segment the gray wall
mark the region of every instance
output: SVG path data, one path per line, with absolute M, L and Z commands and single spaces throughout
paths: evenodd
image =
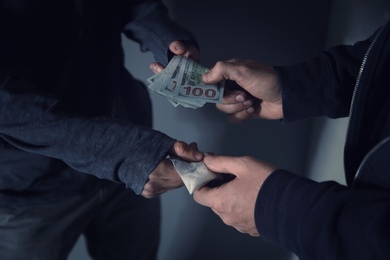
M 188 1 L 166 1 L 173 17 L 197 36 L 200 45 L 202 63 L 207 66 L 212 66 L 216 61 L 236 57 L 262 60 L 274 64 L 291 64 L 310 57 L 323 48 L 326 37 L 330 1 L 263 1 L 260 6 L 258 1 L 198 1 L 189 3 Z M 292 170 L 303 173 L 310 121 L 300 122 L 289 125 L 283 125 L 278 122 L 251 121 L 238 125 L 230 125 L 223 114 L 218 113 L 212 104 L 198 110 L 174 108 L 165 100 L 157 96 L 152 96 L 154 102 L 155 128 L 179 139 L 189 142 L 194 141 L 198 142 L 200 149 L 221 154 L 236 155 L 252 155 Z M 221 220 L 210 210 L 194 203 L 191 197 L 184 188 L 163 195 L 163 214 L 162 241 L 159 255 L 161 260 L 220 259 L 290 259 L 290 254 L 257 238 L 241 234 L 234 229 L 223 224 Z M 144 78 L 151 73 L 147 71 Z
M 210 67 L 217 61 L 232 58 L 255 59 L 277 65 L 292 64 L 311 57 L 316 52 L 323 49 L 326 40 L 330 0 L 313 1 L 307 0 L 242 1 L 202 0 L 195 1 L 165 0 L 173 17 L 197 36 L 201 51 L 201 58 L 203 65 Z M 207 105 L 203 108 L 196 110 L 181 108 L 174 108 L 169 102 L 158 96 L 152 94 L 154 109 L 154 128 L 185 142 L 196 141 L 202 151 L 228 155 L 251 155 L 305 175 L 307 147 L 309 143 L 311 120 L 284 125 L 279 122 L 263 121 L 250 121 L 237 125 L 228 124 L 225 116 L 217 111 L 213 105 Z M 265 260 L 292 259 L 292 255 L 277 247 L 265 242 L 260 238 L 253 238 L 225 225 L 212 211 L 195 203 L 184 187 L 163 195 L 162 233 L 159 260 L 207 260 L 211 259 L 240 260 L 261 259 Z M 153 59 L 150 53 L 140 53 L 137 45 L 124 38 L 124 46 L 127 54 L 126 65 L 135 76 L 143 80 L 152 75 L 147 66 Z M 70 256 L 70 260 L 87 259 L 82 237 Z
M 330 1 L 311 1 L 307 0 L 291 1 L 284 0 L 272 1 L 214 1 L 198 0 L 191 4 L 187 1 L 171 0 L 166 2 L 170 8 L 173 17 L 197 36 L 200 45 L 202 63 L 207 66 L 213 66 L 216 61 L 232 58 L 256 59 L 278 65 L 291 64 L 310 57 L 316 52 L 323 49 L 326 38 Z M 233 125 L 228 123 L 225 116 L 220 113 L 211 105 L 199 110 L 177 109 L 164 105 L 168 110 L 160 110 L 162 104 L 155 101 L 156 113 L 155 126 L 165 132 L 185 141 L 197 141 L 201 150 L 228 155 L 251 155 L 297 172 L 304 174 L 305 157 L 311 121 L 307 121 L 284 125 L 279 122 L 261 121 L 249 121 L 243 124 Z M 193 260 L 224 259 L 229 260 L 250 259 L 290 259 L 291 255 L 283 250 L 265 242 L 260 238 L 253 238 L 247 235 L 241 234 L 234 229 L 223 224 L 221 220 L 210 210 L 195 204 L 185 189 L 163 195 L 164 208 L 163 213 L 163 233 L 160 254 L 160 260 Z M 166 121 L 167 113 L 172 121 Z

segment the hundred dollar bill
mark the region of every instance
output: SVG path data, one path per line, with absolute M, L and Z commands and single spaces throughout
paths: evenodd
M 185 98 L 195 100 L 201 100 L 207 102 L 215 103 L 219 103 L 222 101 L 224 89 L 224 80 L 219 84 L 210 85 L 206 84 L 202 81 L 202 75 L 206 73 L 209 70 L 206 68 L 186 57 L 183 57 L 181 61 L 180 72 L 181 77 L 179 86 L 175 89 L 175 98 L 180 100 Z
M 173 101 L 175 89 L 177 85 L 177 75 L 180 69 L 180 64 L 181 56 L 175 56 L 168 65 L 163 71 L 147 79 L 148 82 L 150 83 L 149 88 L 154 91 L 154 92 L 167 98 L 175 107 L 179 104 Z
M 157 93 L 167 98 L 170 103 L 175 107 L 176 107 L 180 104 L 174 100 L 174 96 L 175 90 L 178 84 L 178 74 L 180 70 L 181 64 L 181 56 L 175 56 L 165 69 L 163 71 L 158 79 L 159 83 L 155 89 L 156 89 Z
M 178 78 L 181 66 L 181 62 L 182 56 L 175 56 L 175 58 L 169 64 L 165 70 L 162 71 L 164 72 L 161 76 L 161 83 L 158 87 L 158 92 L 166 96 L 171 97 L 173 98 L 174 96 L 175 91 L 178 86 Z
M 224 83 L 216 85 L 205 85 L 201 79 L 202 75 L 208 71 L 208 69 L 183 56 L 174 56 L 169 63 L 166 68 L 159 73 L 147 79 L 150 89 L 154 92 L 167 98 L 175 107 L 179 105 L 190 108 L 197 108 L 201 107 L 208 102 L 216 103 L 222 100 L 224 88 Z

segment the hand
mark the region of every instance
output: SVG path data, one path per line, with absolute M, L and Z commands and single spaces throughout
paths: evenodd
M 199 62 L 199 52 L 196 46 L 192 45 L 187 45 L 180 41 L 175 41 L 170 44 L 169 49 L 173 54 L 178 55 L 182 55 L 187 57 L 197 62 Z M 166 68 L 161 64 L 157 62 L 154 62 L 150 64 L 150 69 L 156 74 L 162 71 L 162 70 Z
M 194 198 L 197 203 L 209 207 L 222 219 L 224 223 L 235 228 L 242 233 L 247 233 L 252 236 L 259 236 L 256 226 L 254 216 L 255 203 L 260 189 L 265 180 L 276 168 L 269 164 L 262 162 L 251 157 L 241 157 L 211 156 L 205 156 L 204 162 L 209 169 L 217 173 L 229 173 L 235 175 L 236 178 L 218 187 L 213 188 L 203 187 L 194 192 Z
M 276 71 L 272 67 L 256 61 L 246 60 L 238 60 L 235 59 L 226 61 L 220 61 L 207 73 L 203 77 L 203 81 L 207 84 L 214 84 L 225 79 L 234 81 L 243 89 L 234 91 L 226 90 L 222 103 L 216 105 L 219 110 L 227 114 L 230 122 L 235 123 L 243 121 L 251 117 L 269 119 L 282 119 L 283 117 L 281 87 Z
M 155 197 L 165 192 L 170 190 L 175 189 L 184 185 L 181 178 L 175 169 L 171 161 L 167 159 L 163 159 L 151 173 L 150 173 L 148 182 L 145 185 L 141 195 L 147 198 Z M 169 154 L 179 157 L 184 160 L 189 161 L 200 161 L 204 159 L 204 154 L 199 151 L 196 143 L 187 144 L 180 141 L 176 141 L 170 150 Z

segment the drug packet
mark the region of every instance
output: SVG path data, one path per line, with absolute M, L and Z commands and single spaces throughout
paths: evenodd
M 174 167 L 182 179 L 186 187 L 190 194 L 191 194 L 196 190 L 204 186 L 211 181 L 218 179 L 222 179 L 222 176 L 209 170 L 203 162 L 187 162 L 179 159 L 169 158 L 172 162 Z

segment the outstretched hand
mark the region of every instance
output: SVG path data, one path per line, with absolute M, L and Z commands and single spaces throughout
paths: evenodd
M 273 67 L 253 60 L 243 60 L 234 59 L 230 60 L 217 62 L 215 66 L 207 73 L 203 77 L 203 81 L 207 84 L 214 84 L 225 79 L 233 81 L 243 89 L 229 91 L 227 88 L 222 103 L 216 105 L 220 111 L 227 114 L 230 122 L 235 123 L 240 122 L 252 117 L 256 118 L 273 119 L 282 119 L 283 117 L 281 88 L 279 80 L 276 72 Z
M 172 163 L 169 159 L 162 159 L 154 170 L 150 173 L 148 182 L 145 185 L 141 194 L 143 196 L 147 198 L 155 197 L 163 193 L 180 187 L 184 185 L 181 178 L 175 169 Z M 200 161 L 204 158 L 204 154 L 198 150 L 197 144 L 195 143 L 188 144 L 184 142 L 176 141 L 172 147 L 169 153 L 171 156 L 175 156 L 180 158 L 186 161 Z
M 271 165 L 248 156 L 244 157 L 210 156 L 205 157 L 204 162 L 209 169 L 217 173 L 229 173 L 235 175 L 236 178 L 218 187 L 212 188 L 204 187 L 194 192 L 194 198 L 197 203 L 209 207 L 222 219 L 224 223 L 235 228 L 242 233 L 247 233 L 252 236 L 258 236 L 260 235 L 256 227 L 254 215 L 255 205 L 260 188 L 265 180 L 276 168 Z

